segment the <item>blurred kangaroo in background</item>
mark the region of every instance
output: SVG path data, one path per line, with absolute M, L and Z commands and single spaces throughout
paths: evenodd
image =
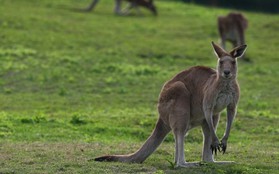
M 142 7 L 146 8 L 151 11 L 154 15 L 157 15 L 157 12 L 156 7 L 153 2 L 153 0 L 125 0 L 129 2 L 129 5 L 125 10 L 121 11 L 121 6 L 122 0 L 115 0 L 115 8 L 114 10 L 115 14 L 121 15 L 124 14 L 124 15 L 128 14 L 130 9 L 135 8 L 137 9 L 138 13 L 140 13 L 139 8 L 139 6 Z M 99 1 L 100 0 L 93 0 L 91 4 L 84 10 L 89 11 L 93 10 L 96 5 Z
M 216 70 L 207 67 L 197 66 L 190 68 L 179 73 L 170 80 L 165 83 L 161 91 L 159 98 L 158 107 L 159 117 L 157 123 L 153 132 L 139 150 L 131 154 L 125 155 L 108 155 L 95 158 L 96 161 L 115 161 L 141 163 L 150 155 L 154 152 L 164 139 L 167 134 L 172 130 L 175 140 L 175 163 L 176 167 L 186 167 L 199 165 L 195 162 L 190 163 L 185 161 L 184 152 L 184 138 L 187 132 L 194 127 L 201 126 L 203 131 L 203 144 L 202 161 L 207 162 L 215 162 L 213 153 L 217 154 L 217 150 L 221 151 L 225 154 L 227 147 L 227 142 L 233 120 L 236 114 L 237 105 L 239 97 L 239 86 L 237 80 L 237 58 L 242 56 L 246 49 L 246 45 L 239 46 L 228 52 L 212 42 L 213 48 L 218 58 Z M 225 132 L 223 138 L 219 142 L 216 131 L 221 111 L 225 108 L 227 109 L 227 123 Z M 229 162 L 216 162 L 223 164 Z
M 219 16 L 218 19 L 218 26 L 219 32 L 221 39 L 221 45 L 224 50 L 225 48 L 225 43 L 226 41 L 230 41 L 233 45 L 234 47 L 239 46 L 245 44 L 245 35 L 244 33 L 248 26 L 248 22 L 247 19 L 240 13 L 232 12 L 225 16 Z

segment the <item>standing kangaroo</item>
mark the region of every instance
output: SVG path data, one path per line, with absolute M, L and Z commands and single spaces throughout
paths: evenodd
M 225 42 L 228 41 L 232 43 L 234 47 L 245 44 L 245 33 L 244 33 L 248 26 L 248 22 L 246 18 L 240 13 L 232 12 L 225 16 L 219 16 L 217 20 L 219 33 L 221 40 L 221 45 L 224 50 L 225 48 Z
M 185 167 L 194 166 L 198 164 L 186 162 L 184 156 L 184 137 L 189 130 L 201 124 L 203 132 L 203 148 L 202 161 L 207 162 L 215 162 L 213 152 L 217 153 L 217 149 L 225 154 L 227 146 L 227 142 L 230 132 L 232 122 L 236 114 L 236 110 L 239 97 L 239 86 L 237 80 L 237 58 L 242 56 L 246 49 L 247 45 L 238 46 L 228 53 L 220 47 L 212 42 L 212 45 L 218 58 L 217 70 L 201 66 L 196 66 L 179 73 L 164 85 L 160 93 L 158 107 L 159 117 L 156 126 L 151 135 L 142 146 L 139 150 L 134 153 L 126 155 L 111 155 L 95 158 L 95 161 L 111 161 L 130 162 L 141 163 L 150 155 L 154 152 L 164 139 L 167 134 L 172 130 L 175 140 L 175 163 L 176 167 Z M 216 130 L 221 112 L 225 108 L 227 108 L 227 120 L 226 131 L 220 143 L 216 134 Z M 227 163 L 225 162 L 217 162 L 220 163 Z

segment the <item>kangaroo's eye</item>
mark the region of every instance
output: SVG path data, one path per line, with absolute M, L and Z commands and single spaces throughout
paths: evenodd
M 224 62 L 222 61 L 221 61 L 219 62 L 221 66 Z
M 236 61 L 232 61 L 232 64 L 235 65 L 236 63 Z

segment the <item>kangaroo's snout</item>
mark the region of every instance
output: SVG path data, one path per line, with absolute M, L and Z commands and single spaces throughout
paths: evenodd
M 230 71 L 228 70 L 224 70 L 224 74 L 227 75 L 231 74 L 230 73 Z

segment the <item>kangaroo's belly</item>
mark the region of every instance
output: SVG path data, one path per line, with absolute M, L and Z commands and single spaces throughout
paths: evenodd
M 205 121 L 205 117 L 202 104 L 202 101 L 201 101 L 193 103 L 192 101 L 191 111 L 190 128 L 190 129 L 200 125 Z M 215 105 L 213 109 L 213 114 L 215 114 L 219 113 L 227 107 L 233 101 L 233 97 L 232 93 L 226 92 L 219 94 L 216 100 Z
M 204 122 L 205 118 L 202 105 L 202 101 L 197 102 L 193 103 L 192 104 L 191 110 L 190 123 L 190 129 L 201 125 Z

